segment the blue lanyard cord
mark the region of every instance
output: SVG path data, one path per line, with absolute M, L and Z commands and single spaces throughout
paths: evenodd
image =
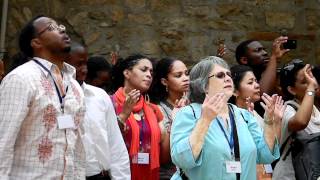
M 66 87 L 66 91 L 65 95 L 61 96 L 61 94 L 56 82 L 51 72 L 42 64 L 37 60 L 35 59 L 32 60 L 36 63 L 42 68 L 47 71 L 50 76 L 52 79 L 54 83 L 56 91 L 57 92 L 60 104 L 60 106 L 63 113 L 64 109 L 64 103 L 63 101 L 65 97 L 68 90 L 68 86 Z
M 231 130 L 230 139 L 228 139 L 228 137 L 222 125 L 219 120 L 217 121 L 220 128 L 224 134 L 225 137 L 229 145 L 231 152 L 231 154 L 233 154 L 234 144 L 234 135 L 233 128 L 235 127 L 234 124 L 235 122 L 233 114 L 229 108 L 229 114 L 231 126 Z

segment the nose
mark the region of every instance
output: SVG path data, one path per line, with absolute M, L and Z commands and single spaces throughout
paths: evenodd
M 146 72 L 148 74 L 146 74 L 148 78 L 152 78 L 152 72 L 150 70 Z
M 189 75 L 183 75 L 183 81 L 189 81 Z
M 260 84 L 257 82 L 255 82 L 255 86 L 253 86 L 257 89 L 260 88 Z
M 267 51 L 263 49 L 262 51 L 262 55 L 265 56 L 267 56 L 269 54 L 266 52 Z

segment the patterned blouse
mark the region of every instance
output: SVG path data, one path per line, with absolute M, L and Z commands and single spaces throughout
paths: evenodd
M 73 120 L 74 128 L 58 129 L 58 117 L 62 115 L 59 98 L 53 80 L 48 71 L 32 60 L 17 68 L 7 75 L 2 82 L 0 88 L 0 179 L 78 179 L 85 179 L 85 155 L 80 137 L 81 128 L 80 127 L 84 114 L 84 110 L 83 93 L 80 86 L 73 78 L 76 69 L 65 63 L 62 70 L 63 78 L 63 83 L 67 90 L 64 100 L 64 115 L 71 115 L 71 123 Z M 43 59 L 35 58 L 52 73 L 55 65 Z

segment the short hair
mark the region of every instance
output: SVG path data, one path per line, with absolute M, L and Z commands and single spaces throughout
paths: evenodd
M 111 75 L 111 65 L 104 57 L 100 56 L 93 56 L 88 59 L 87 66 L 88 71 L 87 74 L 87 79 L 92 80 L 96 78 L 97 78 L 98 74 L 97 73 L 101 71 L 105 71 L 110 73 Z
M 201 59 L 200 62 L 195 65 L 194 66 L 191 70 L 189 77 L 190 77 L 190 87 L 189 98 L 190 102 L 203 103 L 204 100 L 206 96 L 206 93 L 208 85 L 208 78 L 211 72 L 215 65 L 219 65 L 227 69 L 230 69 L 228 65 L 222 58 L 214 56 L 208 56 L 208 57 Z
M 115 92 L 118 88 L 123 86 L 124 84 L 124 78 L 123 71 L 127 69 L 131 70 L 140 60 L 145 59 L 151 60 L 145 56 L 144 56 L 140 54 L 133 54 L 135 55 L 131 55 L 124 59 L 119 59 L 115 65 L 112 69 L 112 81 L 113 89 Z
M 166 57 L 157 62 L 155 66 L 153 82 L 150 91 L 150 96 L 151 100 L 155 103 L 159 103 L 161 101 L 165 100 L 168 96 L 168 92 L 166 91 L 166 87 L 161 83 L 161 79 L 163 78 L 167 79 L 168 75 L 170 72 L 172 68 L 174 62 L 178 60 L 175 58 Z
M 241 63 L 240 59 L 243 57 L 247 56 L 248 45 L 252 42 L 257 41 L 253 39 L 249 39 L 251 40 L 247 40 L 240 43 L 237 47 L 235 52 L 236 62 L 237 60 L 238 64 L 242 64 Z
M 291 60 L 288 64 L 284 65 L 280 72 L 280 84 L 284 97 L 285 100 L 290 100 L 294 98 L 294 94 L 293 96 L 288 90 L 287 87 L 292 86 L 290 87 L 294 87 L 297 79 L 297 75 L 300 70 L 304 68 L 305 65 L 302 60 L 298 59 Z
M 41 15 L 38 15 L 30 20 L 22 29 L 19 36 L 19 45 L 20 51 L 24 53 L 27 57 L 32 57 L 34 56 L 34 52 L 32 47 L 31 44 L 31 40 L 35 38 L 36 34 L 36 29 L 34 26 L 34 22 L 38 19 L 45 16 Z

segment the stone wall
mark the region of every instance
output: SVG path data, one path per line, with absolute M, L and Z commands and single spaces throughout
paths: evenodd
M 88 46 L 90 54 L 99 54 L 108 57 L 111 51 L 119 50 L 121 56 L 139 52 L 157 58 L 167 56 L 171 56 L 179 58 L 190 64 L 197 61 L 204 56 L 215 54 L 219 41 L 224 41 L 228 49 L 226 58 L 231 64 L 235 64 L 234 55 L 235 47 L 243 40 L 254 38 L 262 41 L 269 51 L 273 39 L 279 36 L 280 30 L 285 29 L 290 37 L 298 40 L 298 49 L 287 54 L 283 61 L 296 57 L 302 58 L 311 63 L 320 63 L 319 31 L 320 23 L 318 19 L 320 14 L 320 0 L 9 0 L 8 24 L 6 40 L 6 47 L 10 56 L 17 52 L 17 41 L 19 30 L 31 17 L 40 14 L 52 17 L 67 27 L 67 31 L 73 40 L 84 43 Z

